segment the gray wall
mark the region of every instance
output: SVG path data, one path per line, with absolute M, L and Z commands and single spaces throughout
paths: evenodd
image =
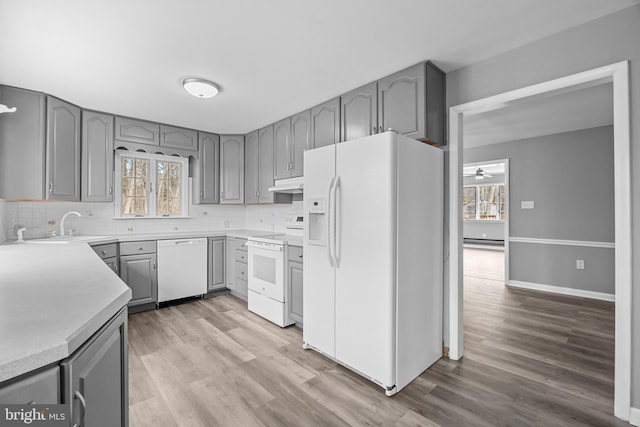
M 614 203 L 613 126 L 601 127 L 491 145 L 465 150 L 463 154 L 465 162 L 508 158 L 510 167 L 509 185 L 509 217 L 510 237 L 517 237 L 606 242 L 614 242 Z M 510 243 L 509 262 L 509 280 L 521 281 L 611 294 L 615 292 L 614 249 L 520 243 Z M 520 203 L 525 200 L 535 202 L 535 210 L 523 210 Z M 577 259 L 585 260 L 585 270 L 576 270 Z
M 606 65 L 625 60 L 630 61 L 631 147 L 640 147 L 640 68 L 640 50 L 637 45 L 640 38 L 640 5 L 638 5 L 556 34 L 447 74 L 447 105 L 452 106 Z M 640 242 L 640 227 L 634 227 L 632 231 L 633 261 L 633 300 L 632 339 L 632 406 L 640 408 L 640 337 L 640 294 L 637 290 L 640 271 L 640 253 L 637 249 Z M 632 216 L 638 218 L 640 210 L 640 164 L 640 150 L 631 148 L 632 189 Z M 445 337 L 448 333 L 448 325 L 445 325 Z

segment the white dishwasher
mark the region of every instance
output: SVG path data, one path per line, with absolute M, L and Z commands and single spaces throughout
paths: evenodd
M 163 302 L 207 293 L 207 238 L 197 238 L 195 239 L 184 239 L 158 240 L 157 246 L 158 302 Z

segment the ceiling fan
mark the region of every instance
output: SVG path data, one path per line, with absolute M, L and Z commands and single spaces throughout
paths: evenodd
M 480 167 L 472 174 L 465 174 L 464 177 L 475 177 L 476 180 L 481 180 L 485 178 L 485 177 L 489 178 L 493 176 L 487 173 Z

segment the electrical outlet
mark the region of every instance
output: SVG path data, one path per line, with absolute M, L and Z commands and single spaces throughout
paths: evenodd
M 486 238 L 487 237 L 486 233 L 482 233 L 482 238 Z
M 524 209 L 534 209 L 534 201 L 522 201 L 521 204 L 521 208 Z
M 579 260 L 581 259 L 577 260 L 576 261 L 576 268 L 580 270 L 584 270 L 585 266 L 585 264 L 584 260 Z

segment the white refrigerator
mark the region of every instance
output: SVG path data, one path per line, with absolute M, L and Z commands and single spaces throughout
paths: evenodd
M 304 347 L 318 351 L 383 387 L 388 396 L 395 394 L 442 356 L 443 254 L 443 152 L 439 149 L 392 132 L 384 133 L 307 151 L 304 155 L 304 233 L 303 242 L 305 258 L 303 276 Z

